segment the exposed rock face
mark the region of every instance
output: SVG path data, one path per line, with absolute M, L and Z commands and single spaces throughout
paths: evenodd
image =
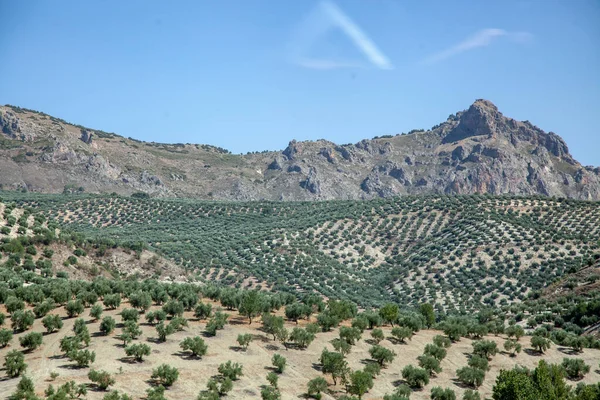
M 179 196 L 229 200 L 288 200 L 363 199 L 398 195 L 435 193 L 456 194 L 479 193 L 504 194 L 534 194 L 600 200 L 600 168 L 580 165 L 570 154 L 566 144 L 557 134 L 547 133 L 526 121 L 522 122 L 506 117 L 489 101 L 478 100 L 465 111 L 460 112 L 428 131 L 416 131 L 410 134 L 361 141 L 353 145 L 339 145 L 323 140 L 308 142 L 291 141 L 284 151 L 237 155 L 227 154 L 221 149 L 203 145 L 173 145 L 139 142 L 112 134 L 76 127 L 48 116 L 9 107 L 0 107 L 0 129 L 4 139 L 10 141 L 11 145 L 0 148 L 0 183 L 5 188 L 27 188 L 34 191 L 61 192 L 67 183 L 85 187 L 85 191 L 129 193 L 142 190 L 156 196 Z
M 82 141 L 87 144 L 91 144 L 92 142 L 92 138 L 93 134 L 92 132 L 85 129 L 81 129 L 81 138 L 80 136 L 81 141 Z

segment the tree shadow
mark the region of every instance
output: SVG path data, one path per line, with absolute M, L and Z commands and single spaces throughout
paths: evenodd
M 565 354 L 570 355 L 577 355 L 581 353 L 581 352 L 571 349 L 573 348 L 561 347 L 557 347 L 557 350 Z
M 135 364 L 139 363 L 138 362 L 134 357 L 125 356 L 125 357 L 118 358 L 117 360 L 123 363 L 130 364 L 130 365 Z
M 149 337 L 145 339 L 147 340 L 146 341 L 151 343 L 156 344 L 164 343 L 159 338 Z
M 265 349 L 272 351 L 278 351 L 280 348 L 278 346 L 271 344 L 267 344 L 265 347 Z
M 247 348 L 246 348 L 239 346 L 230 346 L 229 349 L 235 352 L 246 352 Z
M 532 349 L 529 348 L 525 349 L 522 351 L 528 355 L 532 356 L 539 357 L 544 355 L 544 353 L 537 350 Z
M 477 390 L 477 388 L 476 386 L 468 385 L 456 378 L 452 378 L 451 380 L 455 386 L 456 386 L 463 389 L 468 389 Z
M 364 341 L 368 344 L 374 346 L 372 345 L 377 345 L 378 343 L 377 341 L 373 339 L 368 338 Z
M 58 368 L 60 368 L 72 370 L 76 370 L 88 368 L 88 366 L 80 366 L 75 363 L 71 364 L 67 364 L 59 365 Z
M 319 363 L 312 363 L 312 368 L 317 371 L 321 372 L 322 370 L 322 365 Z

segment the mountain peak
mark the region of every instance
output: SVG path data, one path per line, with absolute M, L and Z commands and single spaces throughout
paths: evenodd
M 470 109 L 473 108 L 477 108 L 491 110 L 496 112 L 499 110 L 498 109 L 495 104 L 494 105 L 491 101 L 484 99 L 478 99 L 471 105 Z

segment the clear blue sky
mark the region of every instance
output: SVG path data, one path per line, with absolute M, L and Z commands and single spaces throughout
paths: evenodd
M 338 0 L 325 4 L 317 0 L 121 1 L 44 1 L 0 0 L 0 102 L 40 110 L 76 123 L 149 141 L 207 143 L 239 152 L 285 148 L 287 141 L 324 138 L 343 144 L 378 135 L 399 133 L 415 128 L 428 128 L 481 97 L 493 101 L 505 115 L 530 122 L 564 136 L 574 156 L 585 164 L 600 165 L 600 4 L 599 0 L 461 1 Z

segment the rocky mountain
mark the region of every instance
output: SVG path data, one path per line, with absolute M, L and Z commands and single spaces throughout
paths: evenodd
M 54 193 L 68 191 L 133 193 L 142 191 L 154 196 L 172 196 L 227 200 L 297 200 L 364 199 L 409 194 L 453 194 L 486 193 L 536 194 L 595 200 L 600 199 L 600 168 L 584 167 L 573 158 L 562 138 L 551 132 L 546 133 L 527 121 L 517 121 L 505 116 L 488 100 L 477 100 L 466 110 L 450 116 L 446 121 L 426 131 L 418 130 L 405 134 L 363 140 L 355 144 L 340 145 L 324 140 L 301 142 L 292 141 L 284 151 L 236 155 L 222 149 L 206 145 L 149 143 L 73 124 L 45 114 L 12 106 L 0 107 L 0 182 L 2 188 Z

